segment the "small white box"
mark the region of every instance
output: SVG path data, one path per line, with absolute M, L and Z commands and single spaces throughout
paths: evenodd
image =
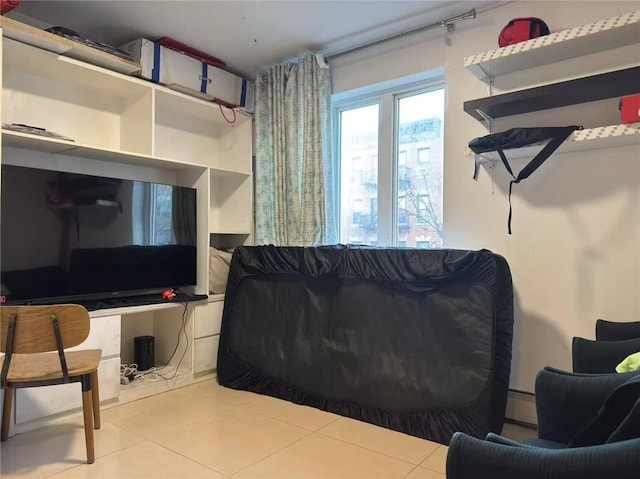
M 181 92 L 208 100 L 217 100 L 235 106 L 252 109 L 254 105 L 247 103 L 247 98 L 253 96 L 252 91 L 249 95 L 250 85 L 246 80 L 232 73 L 205 63 L 176 51 L 167 48 L 153 41 L 144 38 L 140 38 L 119 47 L 143 66 L 139 75 L 156 83 L 160 83 Z

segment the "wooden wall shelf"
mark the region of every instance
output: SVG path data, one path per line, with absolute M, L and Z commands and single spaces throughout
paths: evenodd
M 634 67 L 576 79 L 499 95 L 472 100 L 464 102 L 464 111 L 480 121 L 484 121 L 504 117 L 554 108 L 601 100 L 609 98 L 620 97 L 640 93 L 640 67 Z

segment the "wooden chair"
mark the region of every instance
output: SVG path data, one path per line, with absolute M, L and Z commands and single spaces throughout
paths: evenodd
M 0 351 L 5 353 L 0 376 L 0 386 L 5 390 L 2 420 L 1 441 L 7 440 L 12 407 L 15 396 L 15 389 L 79 382 L 81 383 L 85 435 L 88 464 L 94 463 L 94 443 L 93 428 L 100 429 L 100 419 L 98 377 L 98 367 L 101 356 L 101 350 L 64 351 L 65 349 L 79 345 L 88 337 L 90 326 L 89 314 L 85 308 L 79 305 L 68 304 L 49 306 L 0 306 Z

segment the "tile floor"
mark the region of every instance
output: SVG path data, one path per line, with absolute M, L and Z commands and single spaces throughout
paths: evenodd
M 12 437 L 0 447 L 1 478 L 102 478 L 109 479 L 132 478 L 230 478 L 237 479 L 264 478 L 377 478 L 444 479 L 447 447 L 442 445 L 322 411 L 269 397 L 220 387 L 213 379 L 123 405 L 102 410 L 102 428 L 95 432 L 96 461 L 93 465 L 86 465 L 83 428 L 81 418 Z M 533 430 L 507 425 L 504 434 L 516 439 L 536 435 Z

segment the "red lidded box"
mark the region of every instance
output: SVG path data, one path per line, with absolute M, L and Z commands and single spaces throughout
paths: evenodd
M 621 111 L 621 123 L 629 123 L 640 122 L 640 95 L 632 95 L 634 96 L 625 97 L 620 100 L 619 107 Z

